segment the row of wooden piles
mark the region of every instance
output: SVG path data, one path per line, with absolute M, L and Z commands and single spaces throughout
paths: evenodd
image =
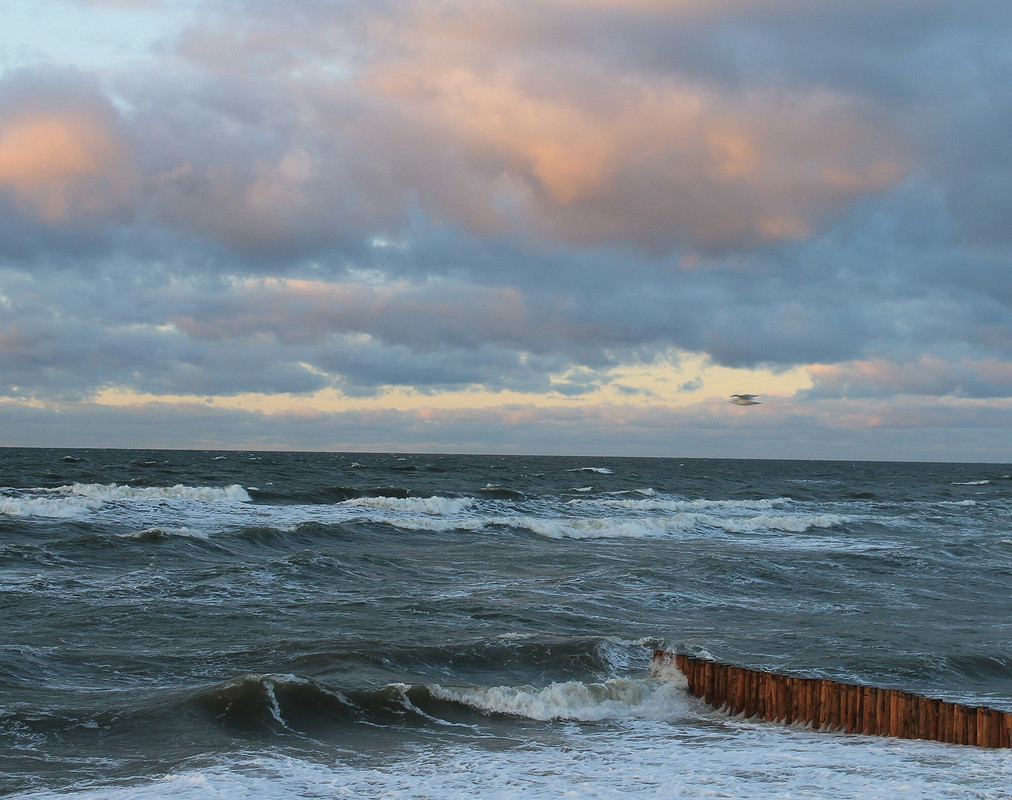
M 929 740 L 990 748 L 1012 748 L 1012 713 L 983 707 L 966 706 L 896 690 L 849 684 L 826 679 L 810 679 L 748 669 L 686 655 L 656 650 L 651 663 L 653 675 L 661 678 L 674 665 L 687 679 L 689 692 L 712 706 L 730 713 L 771 721 L 809 725 L 822 730 L 840 730 L 845 732 Z

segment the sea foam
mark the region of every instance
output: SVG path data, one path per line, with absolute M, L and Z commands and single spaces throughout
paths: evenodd
M 223 502 L 228 503 L 251 502 L 251 497 L 242 486 L 235 484 L 223 487 L 189 486 L 179 484 L 169 487 L 137 487 L 115 484 L 75 484 L 62 489 L 74 495 L 104 502 L 130 500 L 189 500 L 205 502 Z
M 305 798 L 413 798 L 417 800 L 514 800 L 554 800 L 563 796 L 602 800 L 734 797 L 767 800 L 782 797 L 922 800 L 935 797 L 970 798 L 999 797 L 1012 778 L 1012 762 L 999 752 L 945 749 L 934 743 L 894 742 L 855 736 L 832 735 L 714 720 L 707 730 L 691 730 L 664 722 L 631 721 L 626 736 L 611 730 L 572 731 L 556 746 L 534 741 L 513 747 L 460 743 L 435 753 L 429 748 L 406 749 L 381 763 L 350 764 L 339 758 L 329 761 L 280 752 L 201 757 L 182 764 L 160 777 L 139 781 L 76 785 L 70 791 L 36 790 L 18 795 L 24 800 L 54 800 L 72 795 L 81 800 L 204 800 L 208 798 L 290 800 Z M 742 730 L 738 738 L 728 736 L 725 726 Z
M 682 686 L 642 680 L 614 679 L 601 683 L 586 683 L 578 681 L 557 682 L 541 688 L 529 686 L 467 687 L 448 687 L 437 684 L 428 687 L 435 698 L 467 705 L 485 713 L 504 714 L 542 721 L 559 719 L 589 722 L 620 719 L 643 719 L 664 720 L 675 719 L 687 715 L 689 706 Z
M 0 514 L 15 517 L 36 517 L 70 519 L 79 517 L 83 514 L 89 513 L 101 505 L 99 501 L 75 498 L 37 497 L 14 497 L 0 496 Z
M 348 507 L 360 507 L 395 511 L 405 513 L 415 513 L 431 515 L 446 515 L 459 514 L 472 508 L 477 501 L 473 498 L 450 498 L 437 496 L 425 498 L 417 497 L 404 498 L 392 497 L 364 497 L 343 501 L 342 505 Z

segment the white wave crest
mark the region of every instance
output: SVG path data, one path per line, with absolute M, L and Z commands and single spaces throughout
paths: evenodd
M 767 531 L 781 531 L 795 533 L 801 533 L 813 528 L 831 528 L 848 522 L 846 517 L 832 514 L 821 515 L 801 515 L 797 516 L 781 515 L 761 515 L 744 518 L 712 519 L 714 524 L 731 533 L 743 533 Z
M 40 517 L 64 519 L 77 518 L 92 511 L 99 506 L 99 502 L 85 499 L 40 497 L 0 497 L 0 515 L 16 517 Z
M 524 530 L 545 538 L 583 540 L 606 539 L 648 539 L 688 533 L 704 535 L 708 532 L 745 533 L 760 533 L 766 531 L 802 533 L 813 528 L 830 528 L 846 523 L 848 518 L 837 515 L 799 515 L 777 514 L 734 516 L 694 513 L 681 513 L 659 516 L 546 517 L 532 516 L 455 516 L 444 514 L 418 512 L 414 515 L 404 514 L 387 517 L 384 522 L 408 530 L 442 532 L 453 530 L 478 532 L 500 527 Z
M 953 482 L 949 485 L 958 486 L 976 486 L 989 485 L 992 481 L 985 479 L 981 480 L 970 481 L 960 482 Z
M 735 511 L 764 510 L 788 506 L 793 501 L 783 497 L 752 500 L 717 500 L 703 499 L 689 500 L 651 496 L 646 499 L 637 499 L 629 498 L 589 501 L 581 499 L 574 499 L 568 502 L 573 505 L 592 502 L 596 505 L 632 510 L 649 511 L 703 512 L 717 510 Z
M 604 467 L 582 467 L 566 470 L 569 472 L 589 472 L 606 475 L 614 474 L 612 469 Z
M 500 523 L 525 529 L 543 537 L 557 539 L 641 538 L 661 536 L 675 532 L 692 530 L 697 525 L 697 515 L 680 514 L 668 517 L 654 518 L 585 518 L 577 519 L 521 517 L 499 520 Z
M 558 719 L 582 721 L 621 720 L 634 719 L 667 720 L 685 716 L 688 708 L 683 686 L 642 680 L 614 679 L 601 683 L 589 684 L 577 681 L 557 683 L 541 688 L 529 686 L 511 687 L 446 687 L 436 684 L 428 687 L 435 698 L 464 704 L 485 713 L 503 714 L 543 721 Z
M 341 505 L 396 511 L 404 513 L 426 514 L 436 516 L 459 514 L 474 507 L 476 502 L 473 498 L 450 498 L 435 496 L 427 498 L 409 498 L 379 497 L 357 498 L 345 501 Z
M 62 489 L 71 494 L 103 502 L 130 500 L 190 500 L 206 502 L 224 502 L 228 503 L 251 502 L 251 497 L 242 486 L 235 484 L 223 487 L 188 486 L 179 484 L 169 487 L 134 487 L 115 484 L 75 484 Z

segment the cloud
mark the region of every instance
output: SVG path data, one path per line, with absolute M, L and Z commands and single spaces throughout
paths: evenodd
M 131 157 L 118 125 L 116 114 L 93 80 L 75 70 L 20 70 L 5 77 L 0 86 L 0 193 L 46 224 L 57 226 L 70 222 L 84 222 L 91 218 L 107 219 L 122 209 L 132 178 Z
M 867 429 L 867 419 L 900 420 L 883 406 L 893 396 L 926 404 L 914 418 L 932 424 L 930 404 L 997 402 L 1011 395 L 1012 319 L 1007 78 L 1012 6 L 920 0 L 797 3 L 780 0 L 438 2 L 434 0 L 308 0 L 290 7 L 262 0 L 163 4 L 174 13 L 145 59 L 7 70 L 0 83 L 0 391 L 26 402 L 65 404 L 111 391 L 230 399 L 257 392 L 304 404 L 324 389 L 364 402 L 401 388 L 420 397 L 526 392 L 563 403 L 622 394 L 631 405 L 659 397 L 683 406 L 710 390 L 707 374 L 672 372 L 671 399 L 622 375 L 678 358 L 711 366 L 781 372 L 807 366 L 814 385 L 791 402 L 792 413 L 815 426 L 813 407 L 835 410 L 812 430 Z M 409 423 L 393 414 L 384 423 L 410 432 L 423 423 L 447 438 L 455 424 L 494 438 L 495 415 L 470 417 L 437 408 Z M 716 436 L 727 420 L 700 406 L 675 422 Z M 122 2 L 113 16 L 149 26 L 160 3 Z M 524 407 L 504 416 L 571 429 L 567 417 L 540 417 Z M 90 3 L 98 25 L 110 1 Z M 251 417 L 229 418 L 245 431 Z
M 313 5 L 283 16 L 259 3 L 239 4 L 247 13 L 204 11 L 163 56 L 164 71 L 116 76 L 109 86 L 126 110 L 119 120 L 135 149 L 142 182 L 130 199 L 147 225 L 165 226 L 254 256 L 285 259 L 377 233 L 396 233 L 415 210 L 478 235 L 538 236 L 583 246 L 620 240 L 660 253 L 679 247 L 736 248 L 800 238 L 836 216 L 858 197 L 894 185 L 906 172 L 913 154 L 886 107 L 822 86 L 730 85 L 679 69 L 662 72 L 591 49 L 561 23 L 574 18 L 567 3 L 454 5 L 415 3 Z M 645 25 L 641 11 L 603 5 L 576 20 L 580 32 L 608 23 L 618 41 L 632 41 Z M 95 132 L 73 131 L 65 137 L 79 144 L 78 163 L 104 161 Z M 651 17 L 709 16 L 700 8 L 651 8 Z M 59 196 L 43 204 L 59 211 Z
M 1006 398 L 1012 396 L 1012 364 L 994 359 L 979 361 L 946 361 L 939 358 L 924 357 L 912 362 L 899 362 L 880 359 L 832 365 L 811 365 L 807 368 L 813 377 L 814 387 L 804 393 L 810 397 L 890 397 L 898 395 L 918 395 L 932 397 L 950 396 L 980 398 Z
M 203 4 L 183 33 L 165 41 L 157 69 L 110 76 L 107 87 L 124 111 L 117 114 L 96 84 L 87 90 L 107 107 L 84 118 L 53 75 L 35 77 L 37 95 L 51 97 L 46 129 L 10 128 L 7 148 L 21 166 L 7 169 L 9 190 L 49 218 L 65 216 L 84 177 L 117 176 L 120 184 L 99 204 L 130 205 L 150 228 L 165 228 L 255 257 L 283 262 L 380 234 L 395 235 L 416 211 L 479 236 L 543 237 L 582 247 L 623 242 L 657 253 L 748 248 L 818 235 L 861 199 L 896 188 L 940 138 L 958 142 L 931 104 L 918 105 L 923 63 L 933 56 L 961 59 L 982 25 L 1008 23 L 1008 14 L 975 6 L 968 22 L 947 17 L 938 3 L 899 3 L 887 10 L 857 4 L 821 3 L 816 9 L 780 2 L 593 4 L 576 13 L 571 2 L 448 4 L 426 0 L 380 3 L 306 3 L 292 14 L 250 1 Z M 937 176 L 953 184 L 953 206 L 967 222 L 988 216 L 971 213 L 969 182 L 987 184 L 987 177 L 956 148 L 939 159 Z M 62 145 L 64 169 L 59 175 L 24 177 L 32 159 L 22 144 L 33 130 Z M 966 99 L 959 122 L 998 134 L 1005 113 Z M 123 141 L 129 140 L 142 182 L 125 198 Z M 868 72 L 899 82 L 884 89 L 859 77 Z M 1000 231 L 1000 214 L 987 229 Z

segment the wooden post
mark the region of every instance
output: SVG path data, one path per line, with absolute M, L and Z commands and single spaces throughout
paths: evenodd
M 840 705 L 841 701 L 840 694 L 834 682 L 827 680 L 822 680 L 822 701 L 825 707 L 826 721 L 826 728 L 830 730 L 838 730 L 842 728 L 843 724 Z
M 727 665 L 722 664 L 718 664 L 714 682 L 714 689 L 715 699 L 714 706 L 722 710 L 727 705 L 728 693 L 728 685 L 727 680 L 729 671 Z
M 903 693 L 899 692 L 895 689 L 889 689 L 889 735 L 894 736 L 903 736 L 903 721 L 905 716 L 903 705 Z
M 951 743 L 956 743 L 956 739 L 954 731 L 955 725 L 955 721 L 954 706 L 950 703 L 940 701 L 939 706 L 938 737 L 939 741 Z
M 876 734 L 878 727 L 878 715 L 877 690 L 873 687 L 861 686 L 861 705 L 862 711 L 861 724 L 858 731 L 865 734 Z
M 742 713 L 748 718 L 752 718 L 758 715 L 759 711 L 759 674 L 755 671 L 749 670 L 743 677 L 745 693 L 745 705 Z

